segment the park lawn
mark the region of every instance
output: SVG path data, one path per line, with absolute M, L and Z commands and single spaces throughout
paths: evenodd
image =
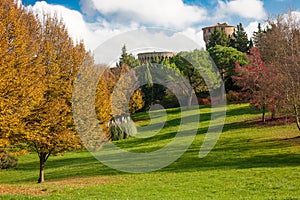
M 204 158 L 198 159 L 199 151 L 209 124 L 210 108 L 206 106 L 200 106 L 201 121 L 198 133 L 189 149 L 174 163 L 158 171 L 148 173 L 134 174 L 117 171 L 102 164 L 86 151 L 76 151 L 66 153 L 62 156 L 50 157 L 46 164 L 45 175 L 46 182 L 42 184 L 37 184 L 38 172 L 38 156 L 33 154 L 19 156 L 19 165 L 17 169 L 0 171 L 0 199 L 300 199 L 300 134 L 294 123 L 288 124 L 268 124 L 264 126 L 256 121 L 261 116 L 258 111 L 250 110 L 247 104 L 239 105 L 228 105 L 226 120 L 222 135 L 214 149 Z M 143 139 L 132 138 L 115 143 L 121 147 L 136 152 L 143 152 L 152 151 L 160 148 L 172 140 L 180 122 L 178 109 L 169 109 L 165 128 L 154 137 Z M 139 113 L 133 117 L 140 125 L 147 124 L 147 114 Z M 188 111 L 190 115 L 200 113 L 197 108 L 192 111 Z

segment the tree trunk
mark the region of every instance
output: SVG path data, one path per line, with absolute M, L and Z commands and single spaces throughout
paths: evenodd
M 274 109 L 271 113 L 271 120 L 275 120 L 276 118 L 276 111 Z
M 189 110 L 191 108 L 193 96 L 193 89 L 189 90 L 189 92 L 187 102 L 187 109 Z
M 45 153 L 41 153 L 39 154 L 40 162 L 40 169 L 38 183 L 43 183 L 44 181 L 44 170 L 46 159 L 47 154 Z
M 262 122 L 265 123 L 266 122 L 265 115 L 266 111 L 266 107 L 264 105 L 262 108 Z
M 299 111 L 297 105 L 294 105 L 294 109 L 295 113 L 296 121 L 299 132 L 300 130 L 300 120 Z
M 217 103 L 223 102 L 224 101 L 225 103 L 226 99 L 226 94 L 225 81 L 222 81 L 221 84 L 220 92 L 221 98 L 219 102 Z

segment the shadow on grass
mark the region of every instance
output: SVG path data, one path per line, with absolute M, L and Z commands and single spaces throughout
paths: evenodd
M 280 167 L 287 167 L 300 166 L 300 154 L 297 154 L 283 151 L 286 148 L 290 146 L 286 143 L 277 143 L 271 140 L 261 141 L 256 141 L 253 139 L 248 139 L 242 138 L 241 140 L 233 141 L 229 143 L 218 145 L 205 158 L 201 159 L 198 158 L 199 148 L 199 144 L 193 143 L 183 156 L 181 157 L 171 165 L 160 170 L 157 172 L 172 172 L 177 173 L 189 171 L 224 170 L 233 169 L 267 168 Z M 73 177 L 110 176 L 126 174 L 126 173 L 115 170 L 103 165 L 90 154 L 87 152 L 74 152 L 66 157 L 51 157 L 48 162 L 47 160 L 45 172 L 46 180 L 61 179 Z M 38 169 L 39 163 L 37 158 L 35 161 L 24 164 L 20 163 L 18 170 L 26 171 L 28 170 L 35 171 L 38 176 Z M 25 180 L 25 182 L 35 182 L 37 177 L 33 177 Z M 148 151 L 152 150 L 151 147 L 139 148 L 140 151 Z M 286 139 L 285 140 L 299 139 L 299 137 Z M 12 181 L 12 183 L 17 183 L 18 180 Z
M 293 153 L 283 150 L 290 147 L 289 143 L 276 142 L 279 140 L 273 140 L 257 141 L 250 137 L 231 140 L 231 138 L 219 141 L 216 147 L 204 159 L 199 159 L 198 156 L 201 143 L 199 138 L 189 148 L 182 157 L 169 166 L 158 171 L 161 172 L 169 172 L 200 171 L 219 169 L 244 169 L 261 167 L 262 168 L 300 166 L 300 154 Z M 45 176 L 46 180 L 61 179 L 73 177 L 110 176 L 126 174 L 126 173 L 112 169 L 102 164 L 92 156 L 89 152 L 83 151 L 67 153 L 65 157 L 50 157 L 46 164 L 45 171 Z M 158 143 L 167 140 L 171 140 L 176 134 L 175 130 L 169 131 L 169 130 L 153 137 L 142 139 L 130 139 L 119 143 L 120 145 L 128 148 L 136 146 L 139 152 L 147 152 L 156 150 L 159 145 Z M 21 181 L 36 182 L 38 173 L 39 162 L 37 157 L 33 162 L 20 163 L 17 171 L 32 172 L 37 175 Z M 257 124 L 244 122 L 233 122 L 224 126 L 224 132 L 232 130 L 253 127 L 257 128 Z M 249 107 L 245 106 L 236 109 L 232 109 L 227 112 L 227 116 L 233 116 L 240 115 L 250 112 Z M 166 123 L 166 128 L 176 127 L 181 123 L 179 118 L 174 117 Z M 211 116 L 210 113 L 200 114 L 201 122 L 209 121 Z M 208 127 L 198 128 L 198 134 L 206 134 Z M 297 138 L 282 139 L 285 141 L 295 140 L 299 140 L 298 136 Z M 180 110 L 172 109 L 170 112 L 177 114 Z M 186 116 L 187 121 L 192 120 L 194 116 Z M 16 177 L 16 180 L 9 181 L 12 183 L 18 183 L 19 181 Z M 145 143 L 149 143 L 149 146 L 145 145 L 141 145 L 141 142 Z M 260 112 L 253 111 L 252 115 Z M 146 117 L 141 114 L 141 118 Z

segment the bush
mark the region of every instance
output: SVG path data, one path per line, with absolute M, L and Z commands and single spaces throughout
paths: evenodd
M 208 98 L 202 98 L 198 97 L 198 103 L 201 105 L 210 105 L 211 104 L 211 100 Z
M 17 167 L 18 164 L 18 160 L 10 155 L 9 153 L 3 150 L 0 150 L 0 169 L 6 169 L 13 168 Z
M 243 92 L 229 91 L 226 95 L 227 101 L 231 103 L 243 103 L 248 101 L 249 99 L 249 94 Z
M 136 127 L 134 123 L 130 118 L 130 116 L 126 115 L 121 115 L 123 116 L 119 116 L 109 122 L 109 127 L 110 139 L 113 141 L 125 139 L 131 136 L 135 136 L 137 132 L 137 131 Z

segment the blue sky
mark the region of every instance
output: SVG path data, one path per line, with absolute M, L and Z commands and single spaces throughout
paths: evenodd
M 201 47 L 205 45 L 202 39 L 202 27 L 215 24 L 219 22 L 227 22 L 233 25 L 237 25 L 241 21 L 250 37 L 256 28 L 259 22 L 264 23 L 269 16 L 274 16 L 279 13 L 286 13 L 291 7 L 295 12 L 296 10 L 300 20 L 300 0 L 150 0 L 55 0 L 46 0 L 42 2 L 34 0 L 22 0 L 23 5 L 31 7 L 36 13 L 49 12 L 56 12 L 62 17 L 72 37 L 76 39 L 83 39 L 90 49 L 96 48 L 97 44 L 114 35 L 133 29 L 144 27 L 160 27 L 174 30 L 187 35 L 197 41 Z
M 290 7 L 296 9 L 296 10 L 300 10 L 300 1 L 298 0 L 263 0 L 264 6 L 268 13 L 272 15 L 279 13 L 282 13 L 289 9 Z M 55 4 L 62 5 L 68 8 L 73 9 L 80 11 L 81 11 L 80 4 L 79 0 L 44 0 L 48 3 L 51 4 Z M 213 9 L 217 5 L 218 1 L 216 0 L 184 0 L 183 2 L 187 4 L 201 6 L 203 6 L 209 9 Z M 24 0 L 22 1 L 24 5 L 34 5 L 37 0 Z

